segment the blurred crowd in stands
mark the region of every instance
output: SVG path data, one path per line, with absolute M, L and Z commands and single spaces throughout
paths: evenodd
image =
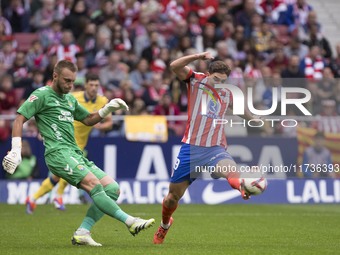
M 187 92 L 185 84 L 175 78 L 168 68 L 170 62 L 179 57 L 196 52 L 211 51 L 216 59 L 224 61 L 232 68 L 229 82 L 238 86 L 245 92 L 249 86 L 253 88 L 254 106 L 258 109 L 270 108 L 273 100 L 272 87 L 302 87 L 311 91 L 312 99 L 305 106 L 314 115 L 330 116 L 324 120 L 307 123 L 318 127 L 320 131 L 340 133 L 340 120 L 332 117 L 340 114 L 340 58 L 340 41 L 333 53 L 329 42 L 322 32 L 322 25 L 318 20 L 317 11 L 305 0 L 139 0 L 9 0 L 1 2 L 0 25 L 0 115 L 15 114 L 17 108 L 34 90 L 49 83 L 52 77 L 53 67 L 58 60 L 68 59 L 76 63 L 79 69 L 74 89 L 82 90 L 85 75 L 88 71 L 99 73 L 102 89 L 101 93 L 110 99 L 117 97 L 124 99 L 130 107 L 130 112 L 125 114 L 185 115 L 187 108 Z M 11 121 L 0 118 L 0 141 L 9 137 L 11 128 Z M 178 121 L 168 121 L 171 134 L 182 135 L 184 122 Z M 34 120 L 26 124 L 24 132 L 25 136 L 37 136 Z M 209 63 L 197 60 L 192 67 L 197 71 L 206 72 Z M 260 131 L 266 134 L 283 134 L 282 128 L 270 128 Z M 112 132 L 120 131 L 123 125 L 122 121 L 116 121 Z M 288 115 L 302 115 L 296 108 L 288 108 Z

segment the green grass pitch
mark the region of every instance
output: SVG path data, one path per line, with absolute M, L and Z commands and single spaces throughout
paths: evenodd
M 142 232 L 134 238 L 124 225 L 106 216 L 94 227 L 92 236 L 98 242 L 102 243 L 103 247 L 72 246 L 70 240 L 73 232 L 79 225 L 87 209 L 87 205 L 68 205 L 65 212 L 56 211 L 52 205 L 39 205 L 34 215 L 25 215 L 23 204 L 13 206 L 0 204 L 0 254 L 42 255 L 63 254 L 92 254 L 113 254 L 117 255 L 132 254 L 152 255 L 157 254 L 181 255 L 194 254 L 281 254 L 340 254 L 340 205 L 219 205 L 215 206 L 203 205 L 180 205 L 174 216 L 175 221 L 163 245 L 152 245 L 152 239 L 153 235 L 160 221 L 161 205 L 120 205 L 123 209 L 133 215 L 144 217 L 155 217 L 157 224 L 150 229 Z

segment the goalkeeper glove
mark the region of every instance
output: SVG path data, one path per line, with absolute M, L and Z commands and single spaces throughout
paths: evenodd
M 17 167 L 21 162 L 22 161 L 21 154 L 21 137 L 13 137 L 12 140 L 12 148 L 10 152 L 5 156 L 2 162 L 2 163 L 4 170 L 10 174 L 13 174 L 15 171 Z
M 106 116 L 112 112 L 116 111 L 120 109 L 130 110 L 129 109 L 129 108 L 125 102 L 122 99 L 116 98 L 114 99 L 113 99 L 102 108 L 98 111 L 99 114 L 101 118 L 105 118 Z

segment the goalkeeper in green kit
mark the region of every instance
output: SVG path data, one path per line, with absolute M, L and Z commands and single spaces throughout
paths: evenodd
M 35 90 L 17 111 L 17 116 L 13 124 L 12 139 L 12 149 L 2 161 L 4 169 L 12 175 L 21 161 L 21 140 L 23 123 L 34 116 L 43 139 L 45 150 L 45 161 L 50 171 L 57 176 L 64 179 L 72 185 L 84 190 L 89 194 L 93 201 L 83 221 L 72 237 L 72 244 L 96 246 L 101 246 L 101 244 L 94 241 L 91 237 L 90 231 L 95 223 L 105 214 L 110 216 L 124 223 L 132 235 L 138 234 L 141 230 L 146 229 L 154 224 L 154 219 L 145 220 L 131 216 L 126 213 L 117 205 L 116 201 L 119 195 L 119 185 L 113 179 L 100 169 L 92 162 L 83 156 L 82 152 L 75 143 L 73 121 L 76 120 L 81 122 L 86 125 L 91 126 L 99 122 L 110 113 L 120 109 L 128 110 L 128 107 L 124 101 L 120 99 L 113 99 L 96 113 L 90 113 L 78 103 L 78 101 L 69 93 L 71 90 L 76 77 L 77 67 L 72 62 L 65 60 L 61 60 L 55 65 L 53 75 L 53 82 L 51 86 L 46 86 Z

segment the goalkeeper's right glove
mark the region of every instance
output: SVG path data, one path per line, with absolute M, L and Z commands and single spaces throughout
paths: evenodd
M 125 102 L 124 100 L 118 98 L 114 98 L 116 99 L 113 99 L 102 108 L 98 111 L 99 114 L 101 118 L 105 118 L 106 116 L 112 112 L 116 111 L 120 109 L 130 110 L 129 109 L 129 108 Z
M 4 170 L 10 174 L 13 174 L 15 171 L 17 167 L 21 162 L 22 161 L 21 154 L 21 137 L 13 137 L 12 140 L 12 148 L 10 152 L 5 156 L 2 162 L 2 163 Z

